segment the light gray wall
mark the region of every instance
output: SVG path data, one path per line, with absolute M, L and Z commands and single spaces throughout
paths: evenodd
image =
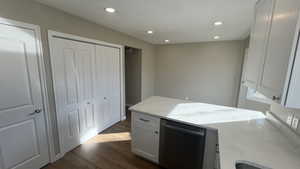
M 193 100 L 208 103 L 231 106 L 236 106 L 239 87 L 240 83 L 242 63 L 244 55 L 245 41 L 225 41 L 223 42 L 212 42 L 202 43 L 182 44 L 157 46 L 156 57 L 155 94 L 158 95 L 183 99 L 187 97 Z
M 54 103 L 51 77 L 50 62 L 47 33 L 49 29 L 65 33 L 73 34 L 85 37 L 99 40 L 117 44 L 132 46 L 143 50 L 142 59 L 142 97 L 145 98 L 153 95 L 154 91 L 154 62 L 155 46 L 136 39 L 126 35 L 109 29 L 90 22 L 55 9 L 38 3 L 32 0 L 0 0 L 0 17 L 4 17 L 10 19 L 38 25 L 41 27 L 43 48 L 46 65 L 47 81 L 49 88 L 50 99 L 51 109 L 51 113 L 54 117 Z M 56 131 L 53 135 L 57 135 Z M 57 140 L 55 140 L 57 145 Z
M 126 84 L 125 82 L 126 91 L 125 89 L 126 97 L 126 105 L 130 106 L 135 104 L 141 101 L 141 60 L 142 62 L 141 55 L 141 50 L 136 48 L 130 48 L 126 47 L 125 50 L 125 78 Z

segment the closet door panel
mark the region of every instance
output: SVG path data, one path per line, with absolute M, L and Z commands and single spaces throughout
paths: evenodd
M 97 129 L 95 123 L 96 115 L 94 105 L 93 77 L 94 71 L 93 61 L 95 56 L 95 46 L 91 44 L 58 38 L 55 38 L 51 53 L 51 59 L 54 83 L 58 123 L 61 146 L 64 153 L 69 151 L 88 139 L 97 134 Z
M 85 141 L 86 135 L 92 131 L 96 129 L 95 122 L 94 102 L 93 79 L 93 60 L 95 56 L 95 50 L 94 45 L 82 43 L 77 42 L 77 50 L 76 54 L 78 69 L 79 86 L 80 96 L 79 98 L 80 102 L 80 131 L 81 135 L 83 138 L 81 142 Z
M 97 46 L 96 49 L 96 57 L 95 61 L 96 65 L 96 71 L 95 84 L 97 87 L 96 91 L 97 95 L 97 100 L 98 102 L 97 109 L 100 112 L 98 121 L 101 122 L 100 126 L 104 129 L 119 121 L 120 121 L 120 102 L 118 98 L 120 98 L 120 58 L 120 54 L 119 49 L 111 47 Z
M 105 115 L 107 117 L 104 119 L 108 120 L 108 125 L 112 125 L 120 120 L 120 63 L 119 65 L 120 60 L 120 56 L 119 49 L 110 47 L 106 47 L 105 50 L 105 55 L 104 55 L 106 63 L 106 82 L 107 100 L 106 98 L 107 104 L 107 108 L 108 110 Z
M 112 113 L 111 119 L 112 123 L 115 123 L 119 121 L 121 117 L 120 113 L 121 111 L 121 106 L 120 108 L 121 102 L 121 97 L 120 99 L 121 94 L 121 90 L 120 69 L 120 53 L 119 49 L 115 48 L 111 48 L 111 52 L 110 50 L 111 56 L 111 91 L 110 96 L 112 105 L 111 109 Z
M 100 130 L 103 130 L 105 127 L 105 122 L 106 124 L 105 117 L 106 111 L 108 111 L 105 99 L 106 97 L 106 92 L 105 87 L 106 89 L 105 78 L 106 78 L 105 75 L 106 74 L 105 69 L 106 71 L 105 66 L 104 47 L 100 46 L 95 46 L 96 50 L 95 65 L 95 77 L 94 86 L 96 86 L 95 89 L 95 101 L 96 99 L 95 107 L 97 114 L 97 125 Z
M 63 152 L 69 151 L 75 147 L 80 144 L 79 131 L 79 115 L 80 109 L 78 96 L 79 96 L 77 72 L 76 49 L 76 45 L 71 41 L 66 40 L 57 38 L 54 41 L 51 53 L 51 59 L 54 85 L 56 106 L 57 120 L 58 118 L 59 135 L 61 144 L 61 148 Z
M 109 49 L 111 48 L 105 47 L 104 48 L 104 54 L 103 56 L 104 62 L 102 63 L 104 68 L 104 76 L 103 74 L 104 82 L 104 87 L 105 85 L 104 92 L 104 113 L 104 123 L 107 128 L 110 124 L 111 108 L 112 107 L 111 100 L 111 95 L 110 97 L 112 90 L 111 86 L 112 84 L 112 69 L 111 65 L 112 63 L 111 58 L 111 54 L 109 53 Z

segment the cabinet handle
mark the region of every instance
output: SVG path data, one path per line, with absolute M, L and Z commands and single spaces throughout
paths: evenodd
M 158 134 L 158 131 L 156 131 L 153 133 Z
M 277 101 L 275 100 L 280 100 L 280 97 L 276 96 L 274 96 L 273 95 L 272 100 Z
M 140 118 L 141 121 L 145 122 L 149 122 L 151 120 L 145 120 L 147 119 Z

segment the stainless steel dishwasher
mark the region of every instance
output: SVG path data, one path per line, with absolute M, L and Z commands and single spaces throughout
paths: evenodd
M 218 168 L 217 154 L 218 152 L 218 131 L 214 129 L 202 127 L 198 127 L 172 121 L 162 119 L 160 129 L 160 137 L 159 160 L 159 164 L 163 167 L 167 169 L 213 169 Z

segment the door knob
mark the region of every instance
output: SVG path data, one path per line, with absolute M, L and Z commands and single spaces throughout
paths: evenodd
M 35 110 L 33 111 L 35 112 L 30 113 L 29 116 L 30 116 L 41 113 L 42 111 L 42 109 L 37 109 Z

